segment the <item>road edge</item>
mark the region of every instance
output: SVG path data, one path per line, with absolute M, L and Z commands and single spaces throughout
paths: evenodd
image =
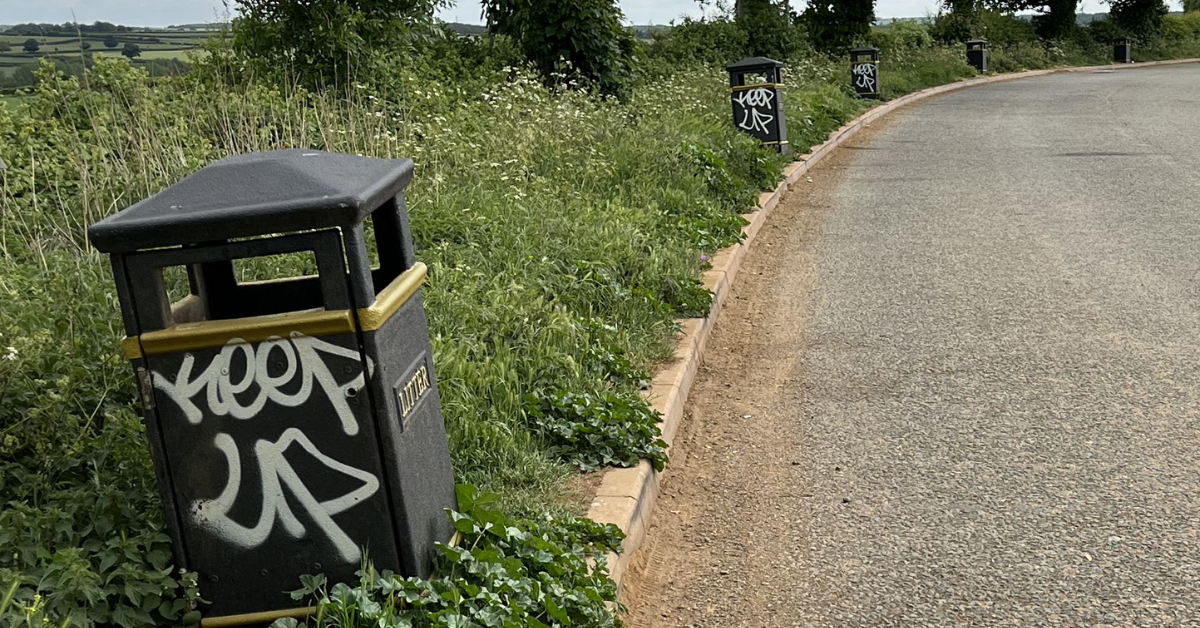
M 671 447 L 683 417 L 683 411 L 712 330 L 735 279 L 742 260 L 767 218 L 795 183 L 822 159 L 870 123 L 905 106 L 934 96 L 975 86 L 1060 73 L 1142 68 L 1200 62 L 1200 58 L 1122 64 L 1056 68 L 980 77 L 920 90 L 874 107 L 831 133 L 827 140 L 784 168 L 784 178 L 773 191 L 760 193 L 756 208 L 743 216 L 748 224 L 744 226 L 742 242 L 721 249 L 711 258 L 711 269 L 703 274 L 703 286 L 714 294 L 708 317 L 680 320 L 681 335 L 677 342 L 672 361 L 656 373 L 651 388 L 642 395 L 662 417 L 659 423 L 664 441 Z M 595 522 L 616 524 L 625 534 L 621 554 L 609 553 L 607 559 L 611 579 L 616 583 L 619 599 L 624 592 L 622 582 L 631 560 L 645 538 L 659 493 L 660 472 L 655 471 L 648 460 L 643 459 L 635 467 L 607 469 L 586 516 Z

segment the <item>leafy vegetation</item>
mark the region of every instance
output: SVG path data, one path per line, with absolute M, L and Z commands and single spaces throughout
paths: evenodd
M 873 0 L 825 0 L 821 2 L 811 2 L 800 17 L 801 22 L 806 28 L 813 46 L 818 50 L 829 53 L 842 54 L 853 45 L 864 40 L 870 31 L 874 18 L 874 8 L 875 4 Z
M 797 55 L 807 44 L 804 31 L 794 26 L 795 19 L 787 2 L 779 0 L 741 0 L 736 4 L 735 24 L 744 37 L 748 56 L 759 56 L 780 59 L 790 58 Z
M 639 397 L 644 371 L 671 354 L 676 317 L 693 315 L 709 302 L 695 280 L 706 266 L 702 256 L 737 239 L 740 218 L 760 181 L 777 176 L 780 160 L 728 126 L 724 72 L 696 69 L 636 91 L 627 104 L 596 100 L 585 93 L 545 87 L 539 77 L 518 70 L 486 68 L 459 84 L 445 83 L 441 67 L 400 69 L 401 92 L 356 89 L 346 97 L 263 85 L 229 86 L 205 69 L 155 84 L 124 61 L 104 59 L 88 70 L 87 83 L 46 69 L 30 101 L 0 113 L 0 157 L 9 165 L 2 201 L 0 349 L 13 348 L 0 389 L 0 422 L 5 446 L 0 475 L 21 480 L 4 486 L 6 536 L 0 538 L 0 580 L 22 582 L 9 612 L 20 618 L 29 607 L 56 625 L 68 614 L 106 605 L 114 614 L 89 616 L 101 625 L 146 626 L 178 623 L 191 609 L 187 580 L 158 561 L 167 549 L 154 479 L 139 421 L 130 369 L 115 349 L 121 333 L 107 262 L 86 247 L 84 226 L 161 188 L 226 153 L 300 146 L 387 157 L 412 156 L 420 164 L 409 203 L 420 258 L 432 268 L 426 298 L 440 390 L 458 479 L 504 495 L 506 512 L 521 517 L 570 514 L 577 505 L 564 498 L 574 462 L 586 455 L 529 415 L 529 399 L 556 399 L 564 391 L 589 395 L 589 409 L 620 418 L 642 418 L 641 427 L 613 426 L 648 439 L 635 445 L 651 456 L 657 431 L 648 427 L 651 414 Z M 79 578 L 99 583 L 101 599 L 85 601 L 76 594 L 51 598 L 53 591 L 76 591 Z M 112 563 L 104 557 L 112 546 L 137 558 Z M 95 525 L 97 511 L 110 512 L 111 524 Z M 687 146 L 716 156 L 702 164 Z M 211 73 L 225 73 L 214 54 Z M 571 415 L 553 415 L 560 427 Z M 69 581 L 60 566 L 73 565 Z M 153 613 L 138 615 L 157 599 Z
M 484 5 L 490 31 L 510 38 L 516 42 L 525 57 L 547 78 L 582 79 L 596 86 L 602 94 L 618 96 L 627 96 L 637 60 L 637 47 L 633 33 L 622 25 L 623 15 L 613 0 L 558 0 L 551 2 L 540 0 L 487 0 Z
M 1142 41 L 1151 41 L 1161 33 L 1165 17 L 1169 11 L 1166 3 L 1162 0 L 1110 0 L 1110 19 L 1124 34 L 1134 37 Z
M 322 39 L 308 58 L 294 24 L 271 13 L 249 28 L 279 29 L 275 53 L 216 38 L 191 73 L 155 79 L 123 58 L 98 57 L 69 74 L 44 62 L 22 104 L 0 109 L 0 262 L 0 493 L 0 598 L 0 624 L 146 627 L 185 624 L 203 610 L 196 575 L 173 569 L 130 367 L 115 349 L 122 333 L 108 263 L 86 244 L 85 226 L 230 153 L 298 147 L 416 160 L 418 171 L 407 197 L 419 257 L 432 271 L 425 296 L 437 374 L 457 478 L 499 498 L 464 489 L 455 521 L 465 541 L 443 551 L 436 579 L 403 580 L 365 567 L 360 583 L 326 583 L 313 573 L 299 595 L 318 598 L 320 626 L 536 625 L 612 626 L 617 621 L 604 609 L 614 594 L 601 557 L 619 544 L 614 530 L 573 519 L 584 506 L 568 484 L 580 469 L 667 461 L 654 415 L 640 395 L 654 366 L 671 355 L 679 318 L 704 315 L 711 300 L 698 281 L 712 252 L 739 239 L 743 212 L 779 178 L 784 159 L 731 128 L 725 65 L 759 46 L 732 14 L 659 32 L 639 55 L 641 75 L 623 75 L 624 99 L 596 97 L 603 79 L 573 75 L 582 65 L 525 66 L 536 51 L 507 36 L 462 38 L 420 25 L 427 4 L 416 3 L 414 17 L 370 51 L 363 75 L 344 74 Z M 865 109 L 850 88 L 845 59 L 813 53 L 795 16 L 776 15 L 793 47 L 784 75 L 790 143 L 801 152 Z M 861 34 L 883 50 L 881 81 L 886 98 L 973 75 L 954 32 L 941 19 L 932 27 L 901 23 Z M 1030 23 L 981 7 L 969 23 L 992 40 L 992 66 L 1005 71 L 1108 60 L 1104 27 L 1093 25 L 1060 42 L 1043 42 Z M 1200 46 L 1200 13 L 1166 17 L 1161 37 L 1134 50 L 1142 58 L 1188 53 Z M 333 46 L 365 46 L 372 28 L 389 28 L 391 14 L 376 25 L 352 19 Z M 275 257 L 247 267 L 249 275 L 285 276 L 302 269 Z M 285 80 L 261 65 L 274 54 L 312 64 L 308 77 L 280 61 Z
M 318 613 L 309 625 L 325 628 L 375 628 L 380 627 L 429 628 L 453 626 L 476 626 L 488 628 L 548 628 L 552 626 L 620 627 L 620 623 L 606 605 L 616 603 L 616 587 L 608 577 L 606 553 L 620 551 L 622 534 L 614 525 L 602 526 L 582 517 L 540 522 L 510 520 L 498 507 L 501 498 L 495 494 L 480 494 L 474 486 L 458 486 L 459 511 L 449 513 L 461 538 L 455 546 L 438 544 L 437 576 L 428 580 L 400 577 L 365 566 L 358 584 L 328 583 L 319 575 L 302 578 L 303 587 L 292 594 L 297 601 L 317 600 Z M 271 628 L 295 628 L 300 622 L 289 619 L 275 621 Z
M 305 2 L 273 0 L 234 0 L 239 15 L 232 43 L 244 60 L 254 63 L 256 70 L 275 81 L 296 81 L 308 87 L 330 86 L 344 89 L 352 80 L 369 81 L 377 76 L 394 55 L 411 49 L 412 40 L 430 27 L 434 10 L 445 3 L 441 0 L 316 0 Z

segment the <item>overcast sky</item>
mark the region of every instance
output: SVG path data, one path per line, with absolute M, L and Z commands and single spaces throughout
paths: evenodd
M 99 20 L 135 26 L 157 26 L 214 21 L 224 13 L 221 0 L 0 0 L 0 23 L 40 22 L 61 23 L 74 20 L 89 23 Z M 695 0 L 621 0 L 620 4 L 629 22 L 637 24 L 664 24 L 683 15 L 700 16 L 701 10 Z M 880 17 L 920 17 L 935 11 L 938 0 L 877 0 L 876 14 Z M 479 0 L 458 0 L 454 7 L 440 11 L 440 17 L 448 21 L 481 23 Z M 1086 12 L 1105 10 L 1098 0 L 1084 0 L 1080 10 Z M 791 0 L 798 10 L 805 5 L 805 0 Z M 1180 0 L 1170 0 L 1170 6 L 1178 8 Z

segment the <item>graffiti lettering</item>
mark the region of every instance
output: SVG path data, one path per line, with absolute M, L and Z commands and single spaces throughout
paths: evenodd
M 346 400 L 347 394 L 354 394 L 364 386 L 366 374 L 361 373 L 347 384 L 339 385 L 321 358 L 321 353 L 357 360 L 361 358 L 358 352 L 297 333 L 292 333 L 289 341 L 273 336 L 259 345 L 257 351 L 249 344 L 240 339 L 231 339 L 202 373 L 191 380 L 195 359 L 190 353 L 185 356 L 174 382 L 155 372 L 154 385 L 179 405 L 190 423 L 199 424 L 205 414 L 191 401 L 201 390 L 205 390 L 209 413 L 213 416 L 231 416 L 237 419 L 250 419 L 258 415 L 268 400 L 286 407 L 296 407 L 308 402 L 315 380 L 335 407 L 346 435 L 356 435 L 359 429 Z M 235 356 L 239 352 L 244 355 L 245 372 L 240 381 L 233 383 L 230 375 Z M 268 373 L 269 360 L 273 352 L 279 353 L 287 365 L 281 375 L 273 376 Z M 251 402 L 242 406 L 235 396 L 248 390 L 252 384 L 258 384 L 259 392 Z M 280 388 L 293 382 L 299 370 L 300 389 L 290 394 L 281 392 Z
M 738 125 L 741 129 L 757 131 L 764 133 L 768 133 L 768 126 L 776 117 L 767 111 L 760 111 L 759 108 L 770 108 L 776 94 L 773 90 L 765 88 L 756 88 L 737 92 L 732 100 L 743 108 L 743 119 Z
M 261 483 L 262 506 L 256 525 L 244 526 L 228 516 L 237 500 L 243 479 L 238 445 L 229 433 L 217 433 L 212 444 L 224 455 L 228 469 L 227 483 L 218 498 L 195 501 L 191 506 L 192 521 L 242 550 L 257 547 L 269 538 L 278 519 L 287 534 L 295 538 L 303 537 L 307 530 L 291 510 L 284 488 L 326 536 L 346 563 L 361 560 L 360 547 L 331 518 L 377 493 L 381 482 L 372 473 L 347 465 L 326 455 L 297 427 L 286 428 L 278 440 L 258 439 L 253 446 Z M 346 399 L 361 391 L 374 366 L 368 359 L 367 369 L 345 384 L 339 384 L 322 358 L 322 354 L 360 361 L 360 352 L 293 332 L 287 340 L 273 336 L 255 347 L 237 337 L 229 341 L 207 367 L 193 379 L 194 356 L 186 354 L 173 381 L 155 371 L 153 385 L 178 405 L 189 423 L 197 425 L 206 417 L 230 416 L 241 421 L 255 418 L 269 401 L 290 409 L 306 404 L 317 387 L 331 402 L 343 432 L 353 437 L 360 427 Z M 283 455 L 294 443 L 328 468 L 361 481 L 360 487 L 342 496 L 319 502 Z M 245 372 L 235 383 L 230 373 L 240 353 Z M 248 392 L 253 384 L 259 388 L 251 401 L 243 405 L 236 396 Z M 206 413 L 192 401 L 201 391 L 205 391 Z M 271 358 L 277 358 L 276 375 L 270 374 Z M 298 385 L 296 392 L 284 393 L 281 388 Z
M 854 66 L 852 71 L 855 77 L 855 87 L 862 89 L 867 93 L 876 93 L 877 89 L 876 66 L 872 63 L 863 63 Z
M 232 437 L 224 433 L 217 434 L 213 443 L 225 456 L 229 470 L 228 480 L 220 496 L 212 500 L 197 500 L 191 507 L 193 521 L 241 549 L 251 549 L 260 545 L 268 539 L 278 518 L 287 533 L 295 538 L 302 538 L 307 531 L 290 509 L 283 488 L 287 488 L 320 529 L 331 541 L 345 563 L 358 562 L 361 558 L 361 549 L 333 520 L 332 516 L 345 511 L 374 494 L 380 486 L 379 479 L 370 473 L 342 463 L 324 454 L 298 428 L 288 428 L 278 441 L 258 440 L 255 445 L 255 454 L 259 463 L 263 503 L 257 523 L 252 527 L 243 526 L 227 516 L 236 501 L 241 483 L 241 467 L 237 445 Z M 327 467 L 363 481 L 362 487 L 335 499 L 319 502 L 284 457 L 284 453 L 294 442 Z

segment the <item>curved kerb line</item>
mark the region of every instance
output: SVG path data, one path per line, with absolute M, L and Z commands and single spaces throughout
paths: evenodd
M 680 423 L 684 407 L 711 331 L 745 254 L 767 218 L 793 184 L 814 165 L 868 124 L 907 105 L 949 92 L 982 85 L 1060 73 L 1086 72 L 1098 70 L 1122 70 L 1200 62 L 1200 57 L 1165 61 L 1047 69 L 982 77 L 924 89 L 876 106 L 830 134 L 830 138 L 807 154 L 801 155 L 784 169 L 784 179 L 772 192 L 760 193 L 757 208 L 743 216 L 749 223 L 743 229 L 744 241 L 719 250 L 711 260 L 712 269 L 703 274 L 703 285 L 713 293 L 712 306 L 707 318 L 680 320 L 682 334 L 676 345 L 673 362 L 655 375 L 651 389 L 643 394 L 652 407 L 664 417 L 659 424 L 665 441 L 671 445 Z M 606 471 L 588 512 L 588 518 L 598 522 L 615 524 L 626 534 L 621 554 L 609 553 L 607 559 L 611 577 L 617 585 L 619 597 L 623 594 L 622 580 L 632 558 L 644 539 L 659 492 L 659 473 L 654 471 L 648 460 L 642 459 L 636 467 L 610 469 Z

